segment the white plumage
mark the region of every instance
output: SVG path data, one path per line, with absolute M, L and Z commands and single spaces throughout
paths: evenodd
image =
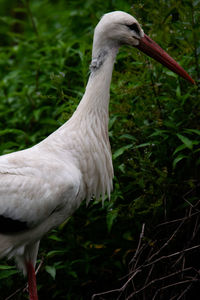
M 61 223 L 76 210 L 85 198 L 88 202 L 94 195 L 97 199 L 106 194 L 110 196 L 112 188 L 113 170 L 111 153 L 108 135 L 108 116 L 109 94 L 110 85 L 115 58 L 119 48 L 123 44 L 128 44 L 137 47 L 147 53 L 141 46 L 143 41 L 151 43 L 148 47 L 152 47 L 150 38 L 146 36 L 135 18 L 124 12 L 115 12 L 104 15 L 95 30 L 91 66 L 91 72 L 84 96 L 72 117 L 66 123 L 44 140 L 32 148 L 6 155 L 0 156 L 0 215 L 6 220 L 18 221 L 22 226 L 21 230 L 8 229 L 0 230 L 0 257 L 6 256 L 10 257 L 14 256 L 23 272 L 27 272 L 27 262 L 31 262 L 35 266 L 38 249 L 39 241 L 44 234 Z M 186 78 L 185 74 L 180 66 L 179 74 Z M 177 71 L 178 65 L 175 65 L 173 71 Z

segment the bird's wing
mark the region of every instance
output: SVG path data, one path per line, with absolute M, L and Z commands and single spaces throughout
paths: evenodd
M 0 232 L 3 233 L 23 230 L 27 228 L 34 227 L 38 225 L 56 210 L 59 209 L 65 208 L 67 214 L 69 215 L 73 206 L 72 202 L 75 201 L 79 191 L 80 185 L 80 177 L 73 166 L 66 166 L 61 162 L 49 158 L 37 157 L 37 159 L 29 159 L 28 162 L 20 160 L 22 157 L 18 153 L 13 153 L 13 156 L 5 157 L 0 157 Z M 16 160 L 12 160 L 14 154 L 18 156 Z M 12 162 L 17 161 L 17 163 Z

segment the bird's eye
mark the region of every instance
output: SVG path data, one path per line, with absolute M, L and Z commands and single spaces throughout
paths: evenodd
M 130 25 L 126 25 L 130 30 L 134 30 L 138 35 L 140 35 L 140 31 L 138 25 L 135 23 L 134 23 Z

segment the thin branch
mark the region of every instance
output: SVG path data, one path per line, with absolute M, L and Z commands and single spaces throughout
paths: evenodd
M 193 282 L 191 282 L 191 284 L 186 287 L 187 288 L 183 290 L 183 291 L 177 299 L 177 300 L 181 300 L 183 296 L 187 293 L 192 286 L 193 284 Z M 195 278 L 196 279 L 198 275 L 196 275 Z
M 198 245 L 185 249 L 182 250 L 171 254 L 169 255 L 167 255 L 160 257 L 157 259 L 147 264 L 145 264 L 144 263 L 143 268 L 149 266 L 162 260 L 164 260 L 170 258 L 171 258 L 180 254 L 185 253 L 192 250 L 199 248 L 200 248 L 200 245 Z
M 135 253 L 133 258 L 131 260 L 129 264 L 130 264 L 134 262 L 137 256 L 140 249 L 141 243 L 144 235 L 145 223 L 142 224 L 142 229 L 140 235 L 138 245 Z
M 43 255 L 38 266 L 35 272 L 36 276 L 37 275 L 44 262 L 44 257 Z
M 167 246 L 168 246 L 168 245 L 172 240 L 175 236 L 183 224 L 184 224 L 185 220 L 183 220 L 179 225 L 176 230 L 175 230 L 171 236 L 167 241 L 167 243 L 166 241 L 164 245 L 163 243 L 163 246 L 155 253 L 147 260 L 149 261 L 156 256 Z
M 168 275 L 155 279 L 150 282 L 144 286 L 140 289 L 135 292 L 134 292 L 127 298 L 125 299 L 127 300 L 131 299 L 134 295 L 138 294 L 151 285 L 160 281 L 162 281 L 166 279 L 170 278 L 182 272 L 186 272 L 192 269 L 193 268 L 186 268 L 188 269 L 180 270 L 178 271 Z
M 156 291 L 156 292 L 153 298 L 152 299 L 152 300 L 156 300 L 155 299 L 160 291 L 166 289 L 179 285 L 180 285 L 191 282 L 193 283 L 194 281 L 196 282 L 200 280 L 196 279 L 189 279 L 191 280 L 186 280 L 174 283 L 163 287 Z
M 95 294 L 93 294 L 91 299 L 93 300 L 96 296 L 100 296 L 112 293 L 120 292 L 124 291 L 127 286 L 129 283 L 137 274 L 138 272 L 139 274 L 140 270 L 138 270 L 133 274 L 132 275 L 128 280 L 121 288 L 110 290 L 108 291 Z
M 145 281 L 145 285 L 147 285 L 148 282 L 152 273 L 153 269 L 155 265 L 153 264 L 151 267 L 147 277 Z
M 121 279 L 127 279 L 120 288 L 107 291 L 102 293 L 94 294 L 92 298 L 93 299 L 97 296 L 107 299 L 106 295 L 114 293 L 120 293 L 113 298 L 118 300 L 122 298 L 127 300 L 139 297 L 144 300 L 149 297 L 153 299 L 157 298 L 160 292 L 173 287 L 178 286 L 173 291 L 170 299 L 180 299 L 180 290 L 183 297 L 192 286 L 193 282 L 199 281 L 200 271 L 198 271 L 192 266 L 188 266 L 187 253 L 193 252 L 200 248 L 200 244 L 194 245 L 194 241 L 197 240 L 198 234 L 200 227 L 199 223 L 200 219 L 199 210 L 200 200 L 186 208 L 185 212 L 185 216 L 179 219 L 166 222 L 160 225 L 164 226 L 165 224 L 164 230 L 169 231 L 166 227 L 178 223 L 175 228 L 166 241 L 162 243 L 158 250 L 153 247 L 146 241 L 144 239 L 145 223 L 142 227 L 135 253 L 129 264 L 133 264 L 128 274 Z M 174 239 L 177 235 L 181 237 L 187 225 L 190 231 L 189 239 L 186 239 L 180 251 L 175 251 L 169 254 L 168 246 Z M 162 277 L 155 278 L 155 270 L 166 265 L 165 272 Z M 154 238 L 154 245 L 157 245 L 160 239 Z M 184 284 L 188 285 L 183 289 L 177 288 Z M 165 249 L 166 254 L 161 256 L 161 252 Z M 148 294 L 150 290 L 155 292 L 153 295 Z M 178 271 L 174 269 L 175 265 L 179 266 Z M 154 289 L 154 285 L 158 285 L 156 292 Z M 186 197 L 190 194 L 186 193 L 184 196 L 187 201 Z M 129 290 L 129 296 L 125 295 Z M 172 283 L 170 278 L 174 278 Z M 190 277 L 186 277 L 187 273 Z
M 14 296 L 23 291 L 26 289 L 27 289 L 27 283 L 26 285 L 18 289 L 6 298 L 5 299 L 5 300 L 9 300 L 13 298 Z
M 189 216 L 185 216 L 185 217 L 173 220 L 158 224 L 156 227 L 164 226 L 179 222 L 187 220 L 199 214 L 200 212 L 198 211 L 194 213 Z

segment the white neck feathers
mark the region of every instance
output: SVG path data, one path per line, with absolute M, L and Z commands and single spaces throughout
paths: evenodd
M 102 194 L 102 200 L 105 194 L 107 194 L 109 198 L 112 188 L 113 170 L 112 161 L 112 157 L 108 135 L 108 122 L 109 120 L 108 111 L 110 92 L 110 85 L 115 58 L 117 51 L 103 51 L 97 58 L 93 57 L 92 64 L 92 68 L 84 96 L 73 115 L 64 125 L 57 130 L 57 136 L 60 147 L 65 150 L 65 156 L 71 156 L 78 168 L 81 172 L 84 183 L 82 188 L 83 192 L 82 197 L 86 198 L 88 202 L 93 195 L 98 199 Z M 54 134 L 54 141 L 55 139 L 55 132 Z

